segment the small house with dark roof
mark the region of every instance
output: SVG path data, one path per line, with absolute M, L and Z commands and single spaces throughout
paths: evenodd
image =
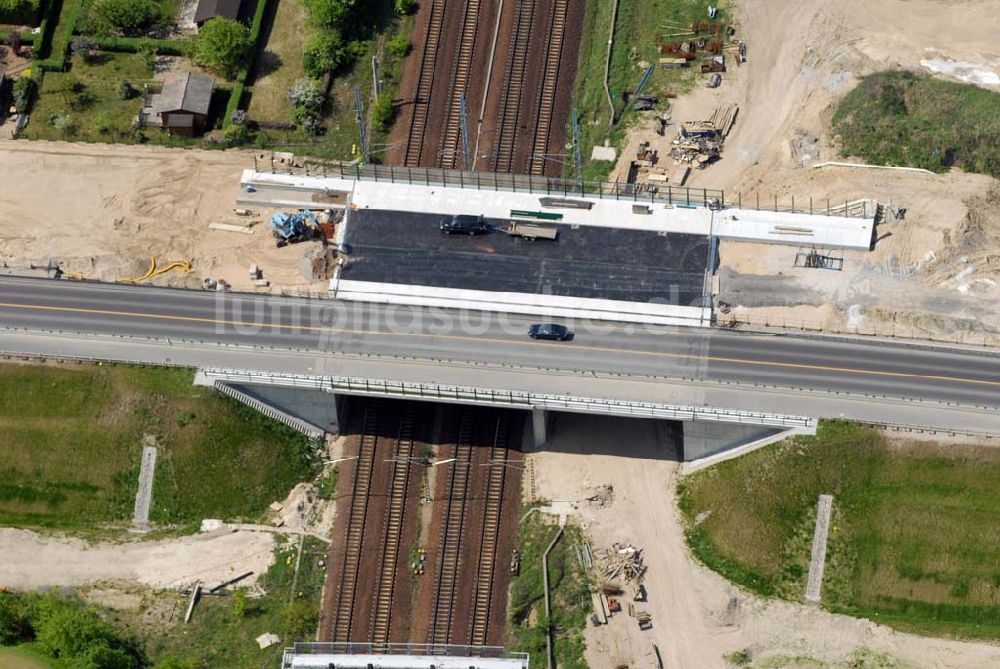
M 200 29 L 206 21 L 212 18 L 219 17 L 236 20 L 240 9 L 242 0 L 199 0 L 194 15 L 194 22 Z
M 149 117 L 158 123 L 153 123 L 169 130 L 176 135 L 193 136 L 206 128 L 214 83 L 213 77 L 190 73 L 166 75 L 161 93 L 152 96 Z

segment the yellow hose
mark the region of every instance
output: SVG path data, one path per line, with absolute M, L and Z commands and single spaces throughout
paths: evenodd
M 158 269 L 156 264 L 155 257 L 151 255 L 149 268 L 145 274 L 139 277 L 132 277 L 118 280 L 119 282 L 126 283 L 137 283 L 151 279 L 154 277 L 176 269 L 186 273 L 192 271 L 192 267 L 191 263 L 185 260 L 178 260 L 168 261 L 167 265 Z

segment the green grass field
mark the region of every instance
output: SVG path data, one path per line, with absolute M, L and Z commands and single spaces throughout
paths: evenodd
M 706 565 L 758 593 L 796 600 L 803 596 L 818 494 L 833 493 L 835 501 L 823 593 L 825 607 L 919 632 L 1000 639 L 1000 561 L 1000 450 L 985 447 L 888 442 L 877 432 L 846 423 L 823 423 L 817 436 L 788 440 L 686 478 L 680 484 L 680 505 L 689 523 L 688 541 L 693 551 Z
M 159 450 L 151 515 L 153 522 L 187 524 L 207 517 L 256 518 L 272 500 L 283 498 L 295 483 L 312 478 L 313 466 L 307 441 L 283 425 L 264 417 L 213 390 L 192 386 L 193 371 L 117 366 L 66 368 L 4 364 L 0 366 L 0 525 L 84 529 L 127 522 L 131 519 L 143 441 L 155 443 Z
M 252 94 L 248 111 L 251 118 L 258 120 L 287 122 L 291 120 L 292 108 L 287 96 L 288 90 L 297 79 L 305 76 L 302 60 L 303 52 L 303 32 L 306 26 L 307 16 L 301 0 L 284 0 L 278 2 L 263 51 L 258 57 L 256 78 L 252 86 Z
M 861 157 L 873 164 L 917 167 L 941 172 L 953 167 L 1000 177 L 1000 94 L 973 85 L 941 80 L 908 72 L 893 71 L 873 74 L 865 78 L 840 104 L 833 119 L 833 126 L 843 142 L 843 153 Z
M 122 100 L 117 92 L 122 81 L 127 81 L 140 92 L 144 84 L 153 84 L 153 74 L 142 57 L 135 54 L 103 52 L 91 65 L 74 56 L 70 72 L 47 72 L 31 116 L 31 121 L 24 131 L 25 138 L 56 140 L 70 139 L 107 142 L 120 141 L 132 141 L 134 134 L 132 123 L 140 110 L 142 102 L 141 92 L 130 100 Z M 53 120 L 61 116 L 67 124 L 62 127 Z
M 612 146 L 619 146 L 624 138 L 626 129 L 638 119 L 637 112 L 627 109 L 617 124 L 609 128 L 611 112 L 603 85 L 608 36 L 613 2 L 586 2 L 584 22 L 573 103 L 578 112 L 581 135 L 581 152 L 584 162 L 584 174 L 587 179 L 604 179 L 613 165 L 607 162 L 590 162 L 589 157 L 593 146 L 602 145 L 607 138 Z M 660 56 L 655 42 L 657 35 L 666 35 L 687 30 L 693 21 L 707 21 L 707 6 L 712 3 L 702 0 L 620 0 L 609 74 L 609 87 L 618 109 L 622 109 L 621 93 L 635 88 L 643 74 L 645 65 L 658 63 Z M 663 97 L 668 91 L 677 93 L 689 90 L 701 76 L 695 67 L 669 71 L 655 66 L 652 77 L 644 92 Z M 720 2 L 716 23 L 729 23 L 728 2 Z M 666 37 L 669 41 L 678 41 L 687 37 Z

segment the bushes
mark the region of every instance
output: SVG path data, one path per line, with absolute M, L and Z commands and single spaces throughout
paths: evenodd
M 345 25 L 356 4 L 356 0 L 304 0 L 304 4 L 311 23 L 318 28 L 339 28 Z
M 833 120 L 834 130 L 842 137 L 844 153 L 861 157 L 874 164 L 905 165 L 941 172 L 953 166 L 1000 177 L 1000 94 L 971 85 L 940 80 L 907 72 L 882 72 L 867 77 L 841 101 Z
M 335 71 L 353 61 L 359 55 L 356 45 L 345 40 L 343 35 L 350 30 L 352 34 L 357 32 L 352 25 L 358 5 L 357 0 L 304 0 L 310 23 L 314 29 L 307 38 L 303 54 L 303 65 L 309 77 L 318 78 Z
M 306 72 L 310 77 L 317 78 L 321 77 L 325 74 L 336 70 L 347 60 L 347 52 L 339 30 L 324 30 L 311 33 L 305 43 L 303 51 L 303 64 Z
M 17 80 L 13 86 L 13 99 L 14 105 L 18 114 L 26 113 L 30 109 L 38 90 L 38 84 L 33 78 L 21 76 Z
M 225 130 L 233 121 L 234 114 L 240 107 L 243 102 L 246 82 L 250 74 L 256 58 L 256 51 L 252 51 L 243 68 L 239 71 L 226 108 L 223 124 Z M 250 30 L 249 37 L 253 49 L 257 48 L 263 25 L 263 19 L 267 6 L 268 0 L 258 0 Z
M 17 24 L 29 22 L 24 19 L 29 19 L 37 14 L 39 8 L 39 4 L 38 0 L 0 0 L 0 23 L 6 23 Z
M 13 594 L 5 592 L 0 592 L 0 645 L 12 645 L 33 637 L 33 631 L 28 616 L 28 612 L 23 600 Z
M 293 121 L 302 126 L 310 133 L 314 133 L 319 129 L 320 115 L 324 99 L 324 91 L 321 83 L 317 80 L 305 79 L 300 79 L 295 81 L 288 91 L 288 99 L 293 107 Z
M 412 49 L 412 45 L 408 38 L 403 34 L 398 34 L 386 43 L 386 50 L 393 56 L 397 58 L 403 58 L 407 56 Z
M 100 34 L 107 36 L 134 34 L 143 30 L 154 24 L 160 17 L 159 8 L 154 0 L 98 0 L 93 5 L 89 19 L 92 29 Z
M 412 14 L 417 10 L 418 4 L 416 0 L 394 0 L 394 9 L 396 13 L 403 16 Z
M 62 660 L 69 666 L 93 669 L 135 669 L 143 665 L 143 658 L 132 644 L 119 638 L 111 626 L 102 620 L 95 612 L 76 599 L 62 597 L 55 593 L 43 595 L 28 595 L 0 592 L 0 643 L 8 645 L 35 640 L 48 656 Z
M 245 92 L 245 86 L 239 76 L 233 88 L 224 114 L 223 125 L 224 129 L 228 127 L 232 122 L 235 113 L 241 106 Z
M 383 92 L 377 98 L 372 110 L 372 128 L 377 132 L 383 132 L 392 122 L 395 115 L 395 109 L 393 105 L 391 93 Z
M 217 17 L 207 21 L 201 29 L 194 50 L 194 58 L 196 62 L 230 79 L 241 69 L 254 46 L 249 33 L 243 24 L 226 18 Z

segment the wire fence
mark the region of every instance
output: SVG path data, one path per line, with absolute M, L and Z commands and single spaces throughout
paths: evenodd
M 292 158 L 287 154 L 260 154 L 254 158 L 255 169 L 260 171 L 391 183 L 524 193 L 566 198 L 581 197 L 666 205 L 681 208 L 712 207 L 732 207 L 788 213 L 802 213 L 861 218 L 874 218 L 879 210 L 875 200 L 863 199 L 841 202 L 816 198 L 781 200 L 775 195 L 739 192 L 729 196 L 720 189 L 638 183 L 593 181 L 531 175 L 415 167 L 325 161 L 314 158 Z

